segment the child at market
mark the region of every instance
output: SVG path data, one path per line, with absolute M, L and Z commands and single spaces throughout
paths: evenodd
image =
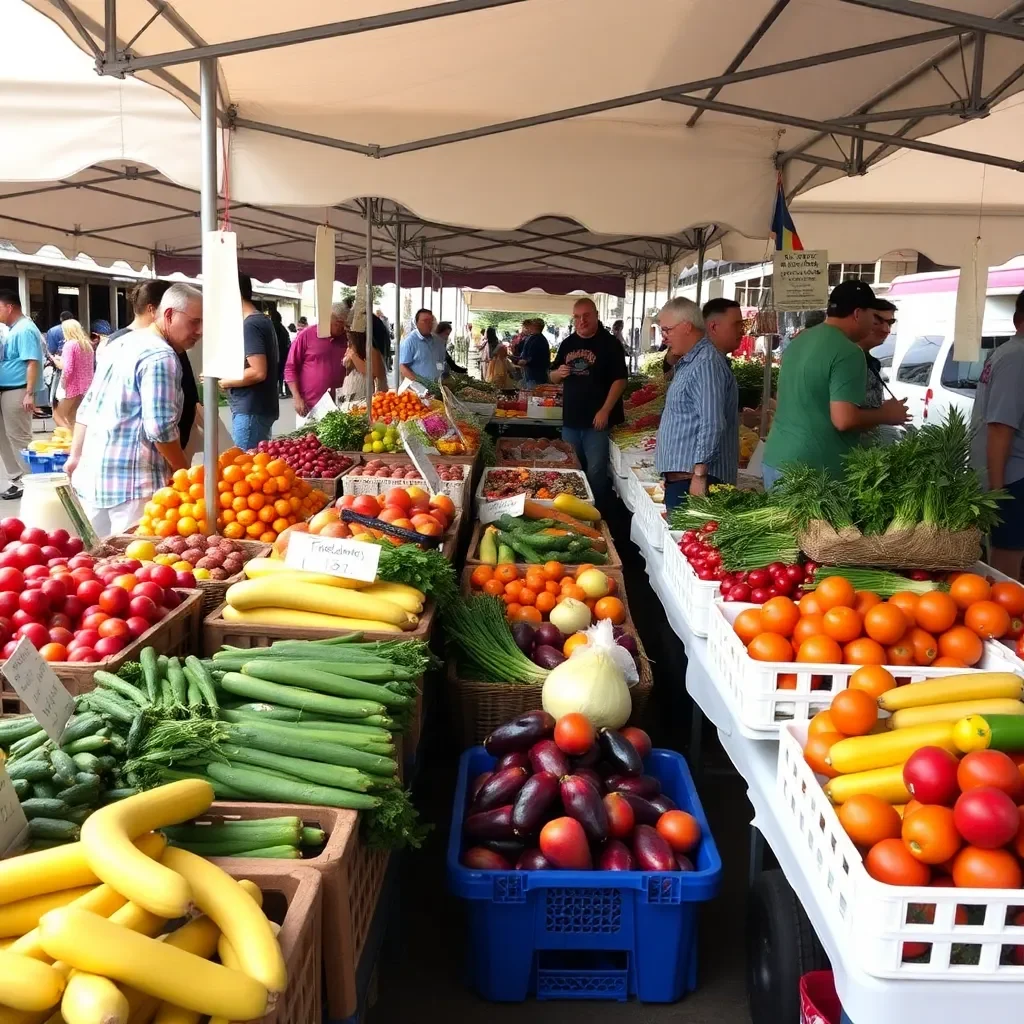
M 512 374 L 512 368 L 508 356 L 508 348 L 504 345 L 500 345 L 495 352 L 488 368 L 488 381 L 503 390 L 513 389 L 517 386 Z

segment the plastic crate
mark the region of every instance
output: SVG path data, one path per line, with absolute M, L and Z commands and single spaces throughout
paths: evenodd
M 719 581 L 701 580 L 679 548 L 680 532 L 670 532 L 669 539 L 665 542 L 663 567 L 667 581 L 673 592 L 679 599 L 683 616 L 695 636 L 703 638 L 708 636 L 710 611 L 711 606 L 720 593 Z
M 711 677 L 736 717 L 740 733 L 751 739 L 774 740 L 782 726 L 789 722 L 806 722 L 819 712 L 828 708 L 835 694 L 847 688 L 850 676 L 861 666 L 850 664 L 817 664 L 790 662 L 763 662 L 752 659 L 731 626 L 742 610 L 759 606 L 738 602 L 724 603 L 714 600 L 709 609 L 708 651 L 711 662 Z M 912 683 L 970 672 L 971 669 L 916 666 L 885 666 L 899 683 Z M 976 670 L 1007 671 L 1007 665 L 998 658 L 990 640 Z
M 367 494 L 378 495 L 394 487 L 403 488 L 415 486 L 428 490 L 426 482 L 422 479 L 416 478 L 378 477 L 347 474 L 341 478 L 340 493 L 344 495 L 354 495 Z M 440 492 L 452 498 L 457 507 L 462 507 L 467 481 L 472 474 L 467 466 L 462 480 L 442 480 Z
M 35 452 L 29 449 L 22 449 L 19 453 L 28 466 L 31 474 L 58 473 L 62 472 L 70 452 L 59 452 L 43 453 Z
M 577 477 L 582 483 L 585 490 L 585 497 L 581 499 L 593 504 L 595 499 L 588 480 L 582 470 L 568 470 L 553 468 L 544 468 L 546 469 L 531 470 L 531 472 L 549 472 L 561 475 L 571 474 Z M 479 516 L 480 510 L 489 500 L 485 496 L 485 485 L 489 474 L 496 469 L 500 468 L 506 471 L 514 467 L 491 467 L 484 469 L 477 487 L 475 494 L 477 516 Z M 534 499 L 538 504 L 546 506 L 553 506 L 553 499 Z
M 814 971 L 803 975 L 800 980 L 800 1024 L 841 1024 L 841 1008 L 836 990 L 832 971 Z
M 650 497 L 635 474 L 631 474 L 633 505 L 633 513 L 650 546 L 659 552 L 664 548 L 669 532 L 667 523 L 664 517 L 667 507 L 663 504 L 656 504 Z
M 680 753 L 655 749 L 647 760 L 646 770 L 660 779 L 665 793 L 699 820 L 703 834 L 694 872 L 478 871 L 461 866 L 462 828 L 470 781 L 496 762 L 482 747 L 473 747 L 461 756 L 447 857 L 448 881 L 455 894 L 467 901 L 469 974 L 472 986 L 481 997 L 490 1001 L 521 1002 L 531 994 L 540 999 L 591 999 L 624 1000 L 634 995 L 643 1002 L 674 1002 L 697 987 L 697 904 L 717 895 L 722 873 L 721 861 L 689 772 Z
M 780 731 L 776 794 L 782 823 L 793 834 L 795 850 L 820 905 L 836 920 L 842 946 L 862 972 L 880 978 L 923 980 L 939 984 L 971 979 L 1020 984 L 1024 981 L 1024 967 L 1013 962 L 1015 950 L 1024 944 L 1024 926 L 1009 924 L 1024 908 L 1024 890 L 889 886 L 869 877 L 859 852 L 841 825 L 835 810 L 803 756 L 807 723 L 790 723 Z M 971 923 L 956 923 L 957 907 L 966 908 Z

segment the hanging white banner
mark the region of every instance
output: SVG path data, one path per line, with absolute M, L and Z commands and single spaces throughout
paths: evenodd
M 203 233 L 202 256 L 203 328 L 202 375 L 229 380 L 237 380 L 243 376 L 245 363 L 241 299 L 238 282 L 237 239 L 234 232 L 215 231 Z

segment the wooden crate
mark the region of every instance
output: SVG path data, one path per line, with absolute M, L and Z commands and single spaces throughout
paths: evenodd
M 202 648 L 205 656 L 210 656 L 225 644 L 243 648 L 269 647 L 276 640 L 311 640 L 326 639 L 354 631 L 340 631 L 332 628 L 310 627 L 292 627 L 251 623 L 231 622 L 224 619 L 222 613 L 225 606 L 222 604 L 204 618 L 202 624 Z M 366 640 L 427 640 L 431 632 L 436 608 L 434 601 L 428 598 L 416 629 L 399 633 L 378 632 L 370 630 L 360 631 Z
M 224 602 L 227 589 L 235 582 L 246 579 L 243 571 L 222 580 L 196 580 L 196 587 L 202 595 L 202 606 L 201 611 L 204 616 Z M 147 539 L 157 545 L 165 538 L 147 537 L 127 534 L 105 538 L 102 542 L 103 547 L 110 549 L 110 553 L 123 553 L 131 542 Z M 269 556 L 273 545 L 251 540 L 235 540 L 234 543 L 241 545 L 246 562 L 253 558 Z
M 93 663 L 79 662 L 53 662 L 51 667 L 73 696 L 94 690 L 93 674 L 100 669 L 114 674 L 125 662 L 137 660 L 143 647 L 154 647 L 158 654 L 179 655 L 194 653 L 198 646 L 202 596 L 198 590 L 178 591 L 185 595 L 180 604 L 161 620 L 117 654 Z M 0 676 L 0 715 L 28 713 L 28 711 L 4 677 Z
M 222 865 L 235 880 L 248 879 L 258 885 L 263 894 L 263 909 L 267 917 L 281 926 L 278 938 L 287 969 L 288 989 L 279 996 L 270 1012 L 260 1019 L 260 1024 L 319 1024 L 323 1016 L 322 961 L 323 882 L 321 873 L 294 862 L 252 859 L 227 861 Z
M 599 526 L 607 548 L 607 562 L 597 568 L 603 569 L 621 570 L 622 562 L 607 524 L 604 520 L 600 520 Z M 479 555 L 479 544 L 485 526 L 477 521 L 474 526 L 466 558 L 466 565 L 477 565 L 482 564 Z M 522 568 L 528 565 L 524 562 L 517 563 Z M 557 559 L 557 553 L 552 553 L 551 557 Z
M 542 685 L 476 681 L 460 677 L 455 657 L 450 655 L 447 666 L 448 702 L 459 750 L 480 744 L 493 729 L 519 714 L 540 708 Z M 622 626 L 635 638 L 640 654 L 638 661 L 638 682 L 629 688 L 633 707 L 629 724 L 640 725 L 653 685 L 651 667 L 630 614 L 621 572 L 613 570 L 606 573 L 617 582 L 616 595 L 622 600 L 626 610 L 626 619 Z M 469 593 L 472 567 L 466 566 L 461 580 L 463 593 Z

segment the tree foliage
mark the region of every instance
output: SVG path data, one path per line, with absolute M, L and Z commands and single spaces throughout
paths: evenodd
M 521 328 L 522 322 L 526 319 L 537 318 L 542 319 L 546 325 L 553 325 L 560 328 L 566 326 L 571 319 L 568 315 L 537 312 L 492 311 L 480 311 L 473 314 L 472 320 L 474 327 L 481 331 L 493 326 L 499 335 L 505 333 L 516 334 Z

